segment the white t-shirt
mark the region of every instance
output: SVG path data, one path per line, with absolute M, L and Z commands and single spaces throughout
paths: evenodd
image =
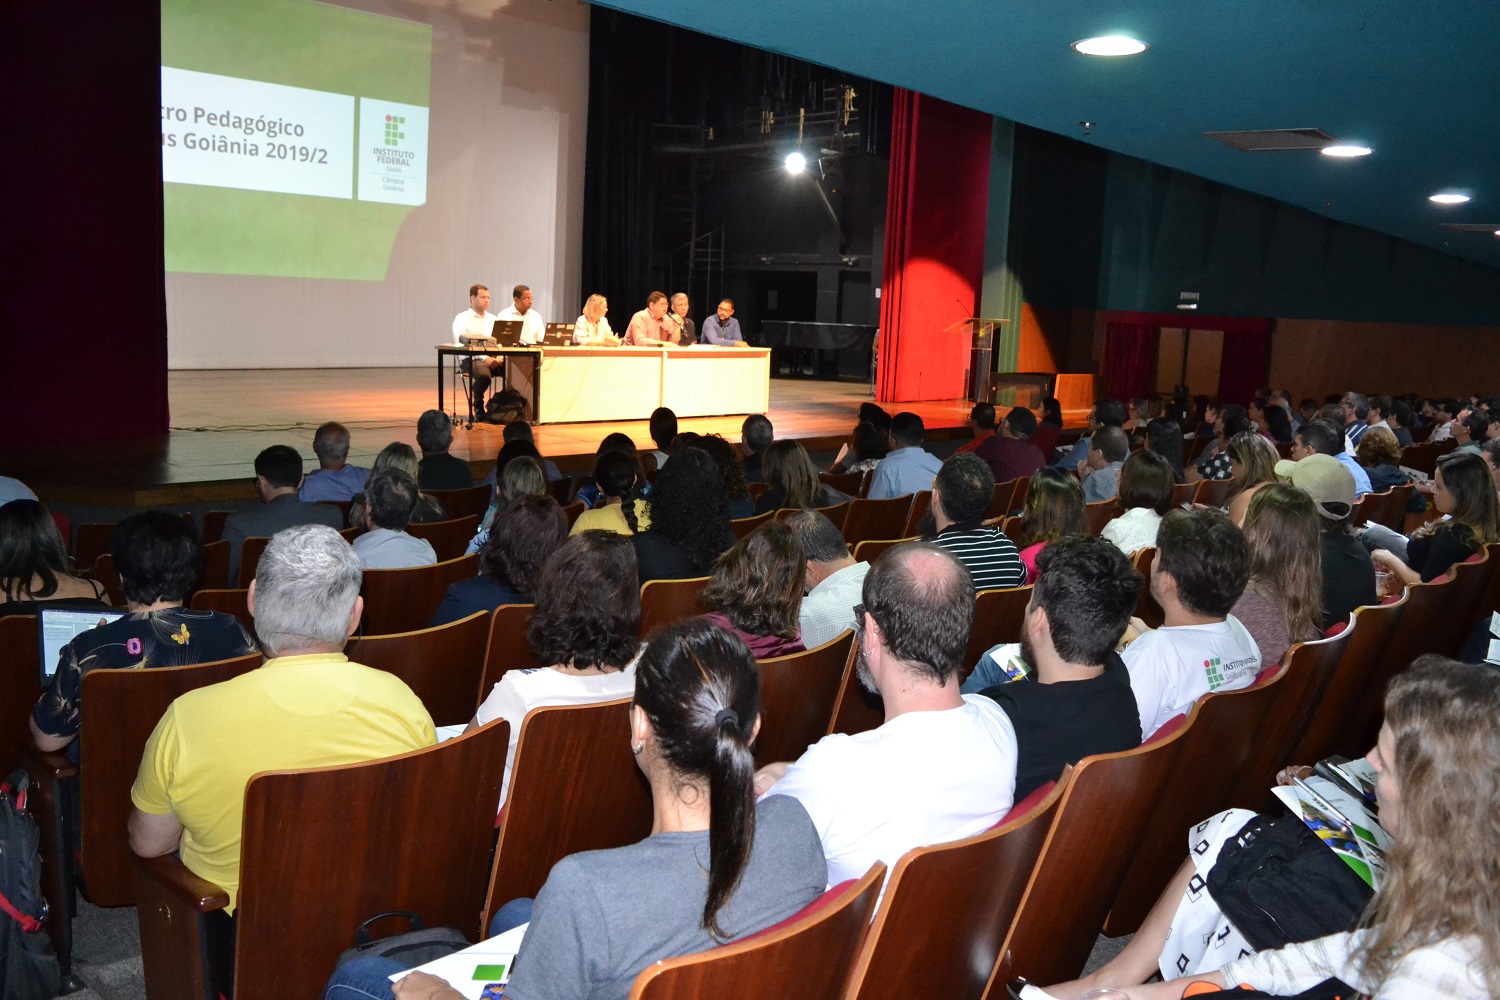
M 523 315 L 513 305 L 501 311 L 496 318 L 502 321 L 520 321 L 524 324 L 519 342 L 523 344 L 537 344 L 542 341 L 545 330 L 545 322 L 535 308 L 530 309 Z
M 491 335 L 496 316 L 487 311 L 481 314 L 469 308 L 455 317 L 452 327 L 454 345 L 463 346 L 463 336 L 487 338 Z
M 1157 535 L 1162 518 L 1154 509 L 1146 507 L 1137 507 L 1129 509 L 1106 524 L 1100 536 L 1111 542 L 1127 555 L 1143 549 L 1155 547 Z
M 1142 737 L 1147 740 L 1164 722 L 1189 710 L 1197 699 L 1212 691 L 1243 689 L 1252 683 L 1260 668 L 1260 652 L 1250 633 L 1231 615 L 1224 622 L 1193 626 L 1162 627 L 1147 633 L 1128 646 L 1122 656 L 1130 674 L 1131 686 L 1139 707 Z
M 601 316 L 598 324 L 592 324 L 585 315 L 580 315 L 576 321 L 573 336 L 573 344 L 582 345 L 601 340 L 615 336 L 606 317 Z
M 966 838 L 993 827 L 1012 807 L 1017 756 L 1016 733 L 1007 715 L 993 700 L 977 695 L 965 695 L 963 707 L 948 710 L 904 713 L 874 730 L 854 735 L 830 734 L 808 749 L 766 795 L 792 795 L 802 803 L 818 830 L 828 864 L 829 885 L 861 877 L 877 859 L 891 868 L 908 849 Z
M 532 668 L 508 671 L 476 711 L 477 722 L 482 725 L 499 718 L 510 721 L 509 747 L 505 763 L 500 800 L 502 806 L 506 802 L 515 753 L 525 717 L 533 708 L 586 705 L 633 697 L 637 655 L 622 671 L 593 675 L 566 673 L 548 668 Z

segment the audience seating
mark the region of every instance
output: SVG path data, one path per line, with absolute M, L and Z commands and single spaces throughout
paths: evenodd
M 451 583 L 477 575 L 478 556 L 471 554 L 428 566 L 389 570 L 364 570 L 364 595 L 363 632 L 368 635 L 391 634 L 421 629 L 427 626 Z
M 1032 806 L 1023 804 L 990 830 L 963 840 L 910 850 L 895 863 L 865 945 L 853 967 L 845 1000 L 873 1000 L 890 997 L 941 997 L 947 1000 L 980 1000 L 1062 797 L 1071 769 Z
M 1030 477 L 1021 477 L 1015 481 L 1015 487 L 1009 505 L 1011 511 L 1023 511 L 1029 494 Z
M 691 955 L 655 962 L 638 975 L 628 1000 L 761 1000 L 771 997 L 807 1000 L 838 1000 L 850 970 L 868 934 L 870 918 L 879 899 L 886 866 L 877 862 L 861 879 L 807 907 L 798 918 L 732 944 Z
M 49 514 L 58 530 L 63 542 L 65 551 L 72 551 L 72 525 L 67 516 L 55 510 L 49 510 Z
M 486 927 L 499 907 L 512 899 L 536 896 L 555 862 L 578 851 L 621 847 L 649 836 L 654 818 L 650 789 L 630 750 L 629 699 L 582 706 L 546 707 L 533 710 L 523 720 L 514 758 L 508 796 L 499 829 L 481 926 Z
M 450 519 L 473 515 L 483 517 L 492 502 L 494 494 L 492 486 L 481 484 L 468 488 L 453 490 L 436 490 L 424 491 L 429 496 L 438 501 L 442 507 L 445 517 Z
M 207 544 L 221 539 L 226 521 L 234 512 L 227 510 L 211 510 L 204 513 L 201 535 L 202 543 Z
M 428 926 L 451 926 L 472 937 L 482 930 L 475 920 L 483 899 L 484 879 L 508 741 L 509 723 L 499 720 L 472 733 L 429 748 L 371 762 L 256 775 L 246 789 L 233 981 L 235 1000 L 273 1000 L 318 996 L 341 952 L 351 946 L 358 925 L 377 914 L 398 909 L 418 913 Z M 154 1000 L 200 1000 L 230 986 L 222 970 L 205 961 L 211 933 L 208 917 L 229 902 L 222 889 L 192 875 L 176 857 L 137 860 L 138 910 L 147 993 Z
M 1491 577 L 1499 564 L 1492 562 L 1488 547 L 1478 554 L 1456 564 L 1451 571 L 1452 580 L 1449 585 L 1448 600 L 1450 615 L 1447 627 L 1441 628 L 1434 634 L 1430 650 L 1446 657 L 1456 657 L 1462 650 L 1474 626 L 1478 624 L 1482 615 L 1488 610 L 1480 606 L 1486 602 L 1491 586 Z
M 1012 515 L 1004 518 L 998 526 L 1005 535 L 1020 549 L 1025 547 L 1025 537 L 1023 527 L 1023 517 L 1019 515 Z
M 1292 454 L 1293 442 L 1276 442 L 1275 445 L 1278 454 L 1278 458 L 1282 460 L 1291 460 Z
M 758 501 L 761 496 L 770 490 L 770 485 L 762 482 L 747 482 L 746 487 L 749 495 L 753 501 Z
M 867 472 L 856 471 L 842 474 L 827 472 L 819 472 L 819 479 L 822 484 L 852 497 L 864 497 L 867 492 L 867 485 L 869 476 Z
M 977 594 L 973 623 L 965 656 L 964 673 L 965 679 L 988 649 L 1000 643 L 1019 642 L 1026 609 L 1034 589 L 1028 585 L 1022 587 L 981 591 Z
M 475 693 L 483 668 L 490 627 L 490 613 L 481 611 L 449 624 L 397 634 L 353 637 L 344 650 L 350 660 L 394 674 L 402 679 L 421 701 L 437 725 L 464 724 L 474 717 L 476 706 Z
M 1142 589 L 1138 598 L 1136 615 L 1150 628 L 1159 628 L 1164 620 L 1164 612 L 1150 591 L 1151 568 L 1156 552 L 1155 547 L 1138 550 L 1133 557 L 1133 565 L 1143 579 Z
M 1199 483 L 1194 502 L 1203 506 L 1221 508 L 1227 507 L 1231 499 L 1240 489 L 1238 482 L 1234 480 L 1205 480 Z
M 795 760 L 810 746 L 825 735 L 844 675 L 853 655 L 854 633 L 850 630 L 822 645 L 803 652 L 757 661 L 761 684 L 762 722 L 755 750 L 758 765 Z
M 411 535 L 428 541 L 433 547 L 437 560 L 441 562 L 463 556 L 470 540 L 474 538 L 480 524 L 480 517 L 473 514 L 442 521 L 423 523 L 411 523 L 406 530 Z
M 843 536 L 851 544 L 870 539 L 886 539 L 902 537 L 912 499 L 911 495 L 878 500 L 858 499 L 851 502 L 847 517 L 842 527 Z
M 1053 983 L 1078 977 L 1083 968 L 1174 767 L 1186 735 L 1190 733 L 1198 710 L 1196 706 L 1181 727 L 1134 750 L 1083 758 L 1073 770 L 1001 952 L 987 996 L 999 999 L 1008 980 L 1021 976 L 1037 983 Z
M 707 609 L 699 603 L 699 593 L 708 581 L 708 577 L 677 580 L 649 580 L 641 586 L 641 610 L 640 633 L 643 638 L 647 637 L 655 628 L 706 613 Z
M 1192 503 L 1196 495 L 1199 483 L 1180 483 L 1174 485 L 1171 503 L 1174 508 L 1180 507 L 1184 504 Z
M 1347 643 L 1334 672 L 1298 745 L 1288 757 L 1288 763 L 1314 764 L 1339 751 L 1345 745 L 1344 734 L 1356 707 L 1369 690 L 1372 677 L 1379 666 L 1382 652 L 1390 644 L 1406 609 L 1407 599 L 1405 595 L 1394 603 L 1359 607 L 1353 613 Z M 1352 757 L 1361 756 L 1369 750 L 1368 746 Z
M 1195 435 L 1187 440 L 1184 458 L 1184 467 L 1186 468 L 1196 463 L 1210 442 L 1216 439 L 1212 437 L 1199 437 Z
M 1006 515 L 1017 508 L 1012 500 L 1021 482 L 1027 481 L 1018 479 L 996 484 L 993 494 L 984 514 L 983 520 L 988 520 Z
M 1362 693 L 1344 720 L 1340 732 L 1340 752 L 1354 760 L 1374 746 L 1384 715 L 1384 699 L 1390 679 L 1407 669 L 1415 658 L 1425 652 L 1435 651 L 1438 636 L 1452 627 L 1450 593 L 1451 581 L 1442 579 L 1427 583 L 1419 583 L 1408 587 L 1397 603 L 1403 606 L 1398 627 L 1392 633 L 1371 670 Z
M 569 531 L 587 507 L 582 500 L 574 500 L 562 506 L 562 511 L 566 520 Z
M 340 522 L 344 524 L 348 524 L 352 500 L 321 500 L 316 503 L 337 508 L 340 512 Z
M 531 604 L 500 605 L 492 612 L 487 644 L 476 704 L 481 704 L 508 670 L 542 666 L 532 656 L 527 638 L 529 620 L 535 606 Z
M 887 550 L 903 543 L 921 540 L 917 535 L 907 538 L 884 540 L 868 540 L 860 542 L 853 547 L 852 555 L 857 561 L 874 563 Z
M 1430 422 L 1418 427 L 1407 428 L 1414 444 L 1426 442 L 1437 427 L 1435 423 Z
M 194 609 L 220 612 L 235 615 L 250 634 L 254 635 L 254 622 L 249 610 L 248 599 L 248 589 L 222 589 L 214 588 L 195 591 L 188 605 Z
M 0 618 L 0 761 L 8 775 L 17 750 L 30 742 L 29 717 L 40 693 L 40 642 L 38 617 L 34 615 L 11 615 Z
M 776 515 L 777 511 L 768 511 L 761 514 L 739 519 L 731 520 L 731 528 L 737 540 L 747 536 L 762 524 L 770 520 Z
M 126 602 L 120 584 L 120 578 L 114 568 L 112 554 L 107 552 L 97 556 L 88 573 L 90 578 L 104 587 L 108 603 L 115 607 L 126 607 Z
M 94 565 L 99 556 L 109 553 L 116 524 L 80 523 L 73 527 L 74 553 L 74 563 L 79 568 L 86 569 Z
M 1085 513 L 1090 534 L 1098 538 L 1106 525 L 1118 515 L 1118 503 L 1116 499 L 1112 499 L 1085 504 Z
M 572 476 L 564 475 L 561 478 L 549 481 L 548 492 L 561 506 L 565 507 L 573 501 L 576 493 L 576 485 Z
M 867 690 L 858 681 L 858 636 L 841 679 L 838 695 L 829 724 L 828 734 L 837 733 L 850 735 L 871 730 L 884 723 L 884 705 L 880 696 Z
M 269 537 L 246 537 L 242 543 L 238 568 L 238 574 L 236 582 L 239 588 L 247 588 L 254 578 L 259 561 L 270 541 Z
M 923 520 L 931 509 L 932 489 L 918 491 L 913 495 L 902 536 L 911 536 L 919 534 L 919 530 Z
M 222 540 L 204 543 L 204 567 L 202 576 L 199 582 L 201 588 L 223 588 L 229 585 L 230 542 Z
M 836 528 L 842 530 L 852 501 L 845 501 L 831 506 L 816 509 L 831 521 Z M 794 514 L 799 512 L 800 508 L 783 507 L 773 512 L 773 518 L 778 521 L 784 520 Z
M 1429 478 L 1435 475 L 1437 460 L 1439 456 L 1438 443 L 1424 441 L 1402 449 L 1398 465 L 1425 473 Z

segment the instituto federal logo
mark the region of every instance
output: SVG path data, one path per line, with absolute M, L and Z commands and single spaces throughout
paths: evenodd
M 406 120 L 405 116 L 396 116 L 388 114 L 384 118 L 384 144 L 393 147 L 400 145 L 400 141 L 406 137 L 403 130 Z

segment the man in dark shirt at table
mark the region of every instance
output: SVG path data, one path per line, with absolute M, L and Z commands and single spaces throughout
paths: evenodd
M 984 690 L 982 694 L 996 701 L 1009 717 L 1016 732 L 1018 755 L 1015 796 L 1017 802 L 1040 786 L 1059 777 L 1064 766 L 1088 756 L 1136 748 L 1142 742 L 1139 714 L 1126 667 L 1115 650 L 1135 608 L 1142 581 L 1127 557 L 1110 542 L 1094 537 L 1071 537 L 1049 543 L 1038 556 L 1039 575 L 1021 632 L 1021 653 L 1030 670 L 1024 678 Z
M 1030 440 L 1037 427 L 1035 413 L 1023 407 L 1014 407 L 1008 412 L 996 434 L 983 442 L 974 452 L 990 466 L 997 483 L 1009 482 L 1019 478 L 1028 478 L 1046 464 L 1045 458 Z
M 420 416 L 417 426 L 417 437 L 423 456 L 419 463 L 419 485 L 422 490 L 446 490 L 467 489 L 475 484 L 468 464 L 448 453 L 453 439 L 451 419 L 441 410 L 427 410 Z

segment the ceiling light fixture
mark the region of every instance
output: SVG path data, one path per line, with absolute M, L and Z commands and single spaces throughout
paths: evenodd
M 1449 205 L 1462 204 L 1471 200 L 1470 196 L 1466 194 L 1455 192 L 1440 192 L 1430 196 L 1429 200 L 1435 203 L 1443 205 Z
M 1108 35 L 1075 41 L 1070 45 L 1074 50 L 1086 55 L 1115 57 L 1138 54 L 1148 49 L 1148 45 L 1136 39 L 1121 35 Z
M 1342 158 L 1354 158 L 1369 155 L 1372 151 L 1371 147 L 1347 144 L 1336 144 L 1323 147 L 1320 152 L 1326 156 Z
M 788 172 L 794 174 L 799 174 L 804 172 L 806 168 L 806 157 L 800 152 L 795 151 L 788 154 L 785 160 L 785 166 Z

